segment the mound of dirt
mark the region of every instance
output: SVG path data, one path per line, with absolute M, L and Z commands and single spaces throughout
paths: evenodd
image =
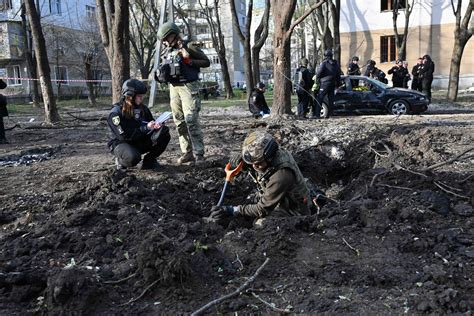
M 472 144 L 472 127 L 468 125 L 438 126 L 387 121 L 385 125 L 369 124 L 357 124 L 345 118 L 316 123 L 294 121 L 284 125 L 276 122 L 254 122 L 239 116 L 240 122 L 205 116 L 205 134 L 210 148 L 207 162 L 198 168 L 164 163 L 159 171 L 113 170 L 108 153 L 63 147 L 55 159 L 26 166 L 2 167 L 5 172 L 0 219 L 2 248 L 0 252 L 0 306 L 5 314 L 179 314 L 192 312 L 208 302 L 234 291 L 251 277 L 268 257 L 269 261 L 250 285 L 239 294 L 208 309 L 207 313 L 269 313 L 283 310 L 299 313 L 364 314 L 443 313 L 467 313 L 473 309 L 474 217 L 473 153 L 466 144 Z M 317 215 L 291 218 L 267 218 L 257 224 L 241 218 L 232 219 L 225 227 L 202 221 L 221 194 L 224 176 L 223 167 L 229 154 L 238 151 L 236 147 L 251 128 L 265 128 L 278 139 L 282 147 L 292 151 L 303 173 L 332 199 Z M 250 178 L 241 174 L 230 187 L 225 200 L 227 204 L 236 205 L 250 200 L 255 186 Z M 32 175 L 26 181 L 19 181 L 18 176 Z M 104 144 L 99 137 L 97 147 Z M 166 162 L 175 158 L 164 156 Z

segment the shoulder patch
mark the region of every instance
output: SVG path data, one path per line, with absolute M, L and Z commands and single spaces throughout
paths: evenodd
M 118 126 L 120 123 L 120 118 L 117 114 L 117 116 L 114 116 L 112 119 L 113 124 L 116 126 Z

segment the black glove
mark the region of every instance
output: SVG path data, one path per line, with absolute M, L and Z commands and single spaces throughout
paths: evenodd
M 208 218 L 209 222 L 214 222 L 219 224 L 226 220 L 228 217 L 232 216 L 234 212 L 232 206 L 214 206 L 211 208 L 211 212 Z
M 239 164 L 242 160 L 242 156 L 239 152 L 238 154 L 235 154 L 229 158 L 229 162 L 231 165 L 231 169 L 235 169 Z

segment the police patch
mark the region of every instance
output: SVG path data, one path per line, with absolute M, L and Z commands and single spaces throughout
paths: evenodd
M 113 124 L 116 126 L 118 126 L 120 123 L 120 117 L 118 116 L 114 116 L 112 119 Z

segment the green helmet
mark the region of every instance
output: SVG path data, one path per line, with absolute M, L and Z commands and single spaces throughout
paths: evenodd
M 158 37 L 161 41 L 162 40 L 168 36 L 170 34 L 178 34 L 181 32 L 179 28 L 175 23 L 171 22 L 167 22 L 165 23 L 159 27 L 158 33 Z
M 249 164 L 258 163 L 264 160 L 271 161 L 275 155 L 278 149 L 278 144 L 272 135 L 264 131 L 256 131 L 251 133 L 250 133 L 244 141 L 242 149 L 242 157 L 245 162 Z
M 301 57 L 300 64 L 301 65 L 307 67 L 309 63 L 309 60 L 307 58 L 303 57 L 302 59 Z

